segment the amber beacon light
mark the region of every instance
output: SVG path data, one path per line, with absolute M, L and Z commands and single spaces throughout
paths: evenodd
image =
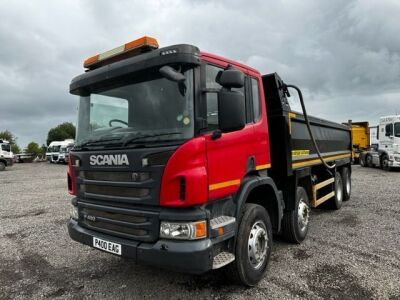
M 154 38 L 146 36 L 137 39 L 129 42 L 115 48 L 107 51 L 100 54 L 97 54 L 86 59 L 83 64 L 84 68 L 93 69 L 107 64 L 133 56 L 156 49 L 159 47 L 157 40 Z

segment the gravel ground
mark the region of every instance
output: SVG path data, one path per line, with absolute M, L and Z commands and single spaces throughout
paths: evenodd
M 212 272 L 199 276 L 186 275 L 138 265 L 133 262 L 91 248 L 72 241 L 68 236 L 66 224 L 69 215 L 70 197 L 66 191 L 66 165 L 32 164 L 18 164 L 0 174 L 0 299 L 41 298 L 145 298 L 182 299 L 193 298 L 242 299 L 291 299 L 296 298 L 321 299 L 400 299 L 400 198 L 399 194 L 400 172 L 387 172 L 376 169 L 368 169 L 355 166 L 353 170 L 353 195 L 349 202 L 345 203 L 340 211 L 317 209 L 313 210 L 310 230 L 307 239 L 300 245 L 291 245 L 276 239 L 268 274 L 255 289 L 226 284 L 220 272 Z

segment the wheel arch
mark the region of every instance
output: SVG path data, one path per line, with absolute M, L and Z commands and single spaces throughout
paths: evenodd
M 278 191 L 273 179 L 267 176 L 259 177 L 261 176 L 253 176 L 245 178 L 236 196 L 237 202 L 237 207 L 236 216 L 239 221 L 245 203 L 254 203 L 263 206 L 267 211 L 270 217 L 273 231 L 275 233 L 279 233 L 281 226 L 281 220 L 283 215 L 284 203 L 282 199 L 282 193 Z
M 389 159 L 389 153 L 385 150 L 381 150 L 379 154 L 379 159 L 381 160 L 384 155 L 386 155 Z

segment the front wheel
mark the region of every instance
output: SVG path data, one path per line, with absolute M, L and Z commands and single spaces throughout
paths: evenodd
M 307 234 L 309 226 L 310 207 L 309 202 L 308 196 L 306 190 L 302 187 L 297 187 L 295 209 L 290 211 L 285 211 L 282 222 L 282 234 L 286 241 L 299 244 L 304 240 Z
M 235 261 L 226 267 L 227 275 L 237 282 L 239 282 L 247 286 L 255 286 L 263 277 L 267 269 L 272 247 L 272 227 L 268 213 L 265 208 L 259 205 L 249 203 L 251 204 L 245 204 L 244 213 L 239 226 L 235 251 Z
M 390 171 L 391 168 L 389 164 L 389 159 L 387 155 L 385 153 L 381 158 L 381 167 L 383 170 Z
M 4 171 L 6 167 L 5 163 L 4 162 L 0 162 L 0 171 Z

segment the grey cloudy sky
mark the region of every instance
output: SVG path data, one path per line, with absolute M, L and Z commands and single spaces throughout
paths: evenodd
M 8 129 L 17 135 L 19 144 L 24 147 L 29 141 L 45 142 L 49 128 L 65 121 L 75 122 L 77 98 L 68 93 L 70 79 L 83 71 L 82 61 L 89 56 L 107 50 L 144 35 L 149 35 L 157 38 L 161 46 L 182 43 L 194 44 L 203 50 L 241 61 L 265 73 L 278 72 L 286 82 L 297 84 L 304 92 L 309 113 L 324 118 L 340 122 L 350 119 L 376 124 L 380 116 L 400 113 L 400 0 L 322 1 L 318 0 L 284 1 L 111 1 L 92 0 L 72 1 L 0 1 L 0 130 Z

